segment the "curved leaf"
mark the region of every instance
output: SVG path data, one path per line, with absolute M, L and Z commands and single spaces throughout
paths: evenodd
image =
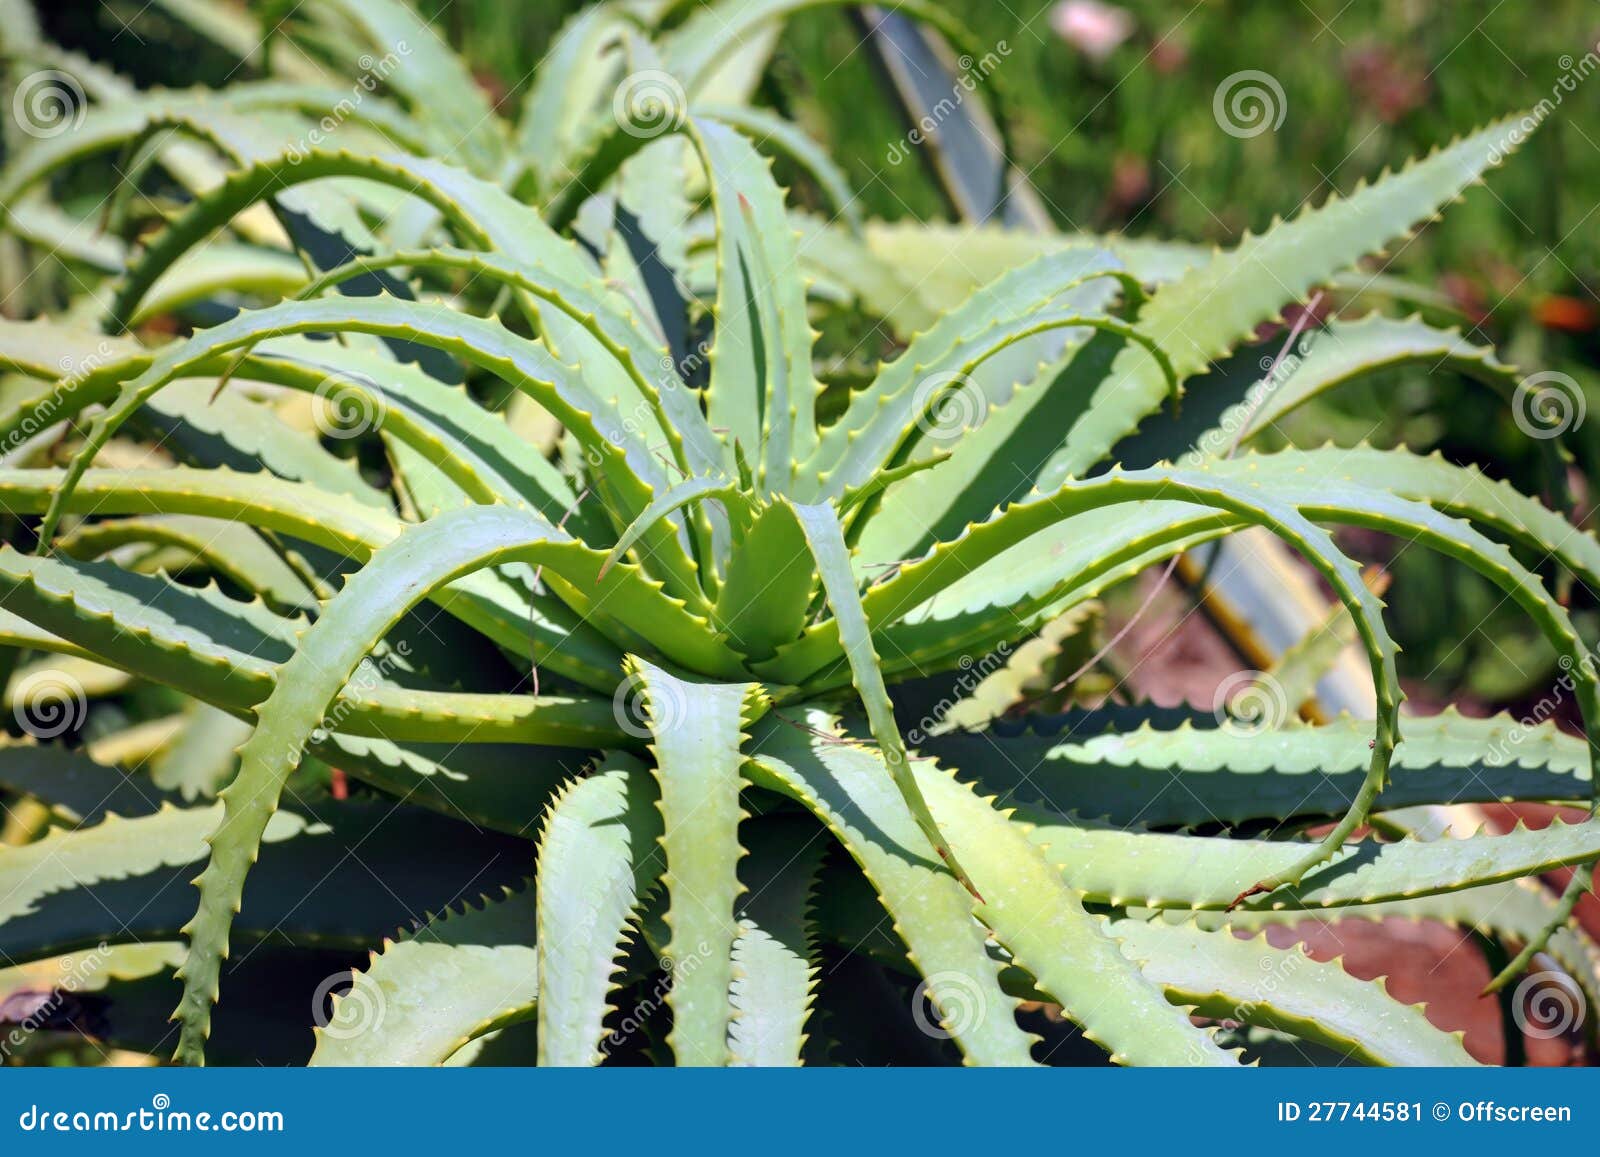
M 1231 934 L 1204 932 L 1197 927 L 1118 919 L 1108 929 L 1142 965 L 1146 974 L 1167 989 L 1170 998 L 1195 1007 L 1197 1013 L 1280 1029 L 1372 1064 L 1444 1067 L 1475 1065 L 1463 1046 L 1460 1033 L 1446 1033 L 1430 1024 L 1420 1007 L 1403 1004 L 1388 995 L 1381 981 L 1359 981 L 1336 964 L 1315 961 L 1298 948 L 1283 950 L 1272 947 L 1265 938 L 1239 939 Z
M 317 1046 L 310 1062 L 313 1066 L 411 1066 L 444 1064 L 459 1048 L 490 1032 L 534 1015 L 538 991 L 538 956 L 533 941 L 535 921 L 531 888 L 456 910 L 446 910 L 409 936 L 385 945 L 365 970 L 354 974 L 352 988 L 336 1001 L 330 1021 L 316 1030 Z
M 1127 1063 L 1228 1065 L 1235 1062 L 1137 971 L 1041 856 L 1030 853 L 1024 832 L 966 787 L 922 760 L 912 766 L 937 814 L 973 860 L 987 899 L 972 908 L 1075 1020 L 1117 1060 Z M 759 727 L 751 749 L 757 767 L 826 820 L 861 863 L 881 893 L 926 980 L 927 995 L 959 1026 L 975 1036 L 1011 1019 L 1013 1003 L 993 990 L 999 967 L 990 960 L 981 970 L 969 958 L 948 971 L 920 955 L 926 942 L 913 931 L 917 923 L 900 905 L 898 886 L 911 864 L 931 865 L 923 842 L 888 789 L 881 756 L 854 743 L 828 736 L 826 715 L 810 711 L 805 730 L 780 718 Z M 936 888 L 925 883 L 913 903 L 930 910 L 935 895 L 940 906 L 971 905 L 950 875 L 939 874 Z M 877 871 L 883 853 L 905 866 L 890 873 Z
M 1029 1051 L 1035 1038 L 1018 1027 L 1014 1014 L 1018 1002 L 999 987 L 1000 966 L 986 952 L 984 931 L 971 917 L 972 898 L 934 857 L 877 757 L 837 735 L 834 720 L 821 710 L 808 710 L 797 719 L 789 719 L 780 707 L 753 728 L 747 772 L 755 782 L 796 798 L 823 822 L 865 872 L 925 982 L 924 992 L 943 1011 L 942 1025 L 972 1064 L 1023 1066 L 1034 1064 Z
M 351 579 L 302 638 L 267 700 L 259 707 L 257 728 L 240 752 L 240 772 L 221 796 L 226 812 L 212 840 L 213 854 L 199 880 L 201 898 L 196 917 L 187 928 L 191 948 L 182 970 L 186 990 L 178 1014 L 182 1028 L 178 1056 L 187 1063 L 201 1063 L 211 1008 L 217 994 L 219 969 L 247 873 L 288 776 L 299 763 L 307 740 L 319 729 L 331 729 L 325 713 L 363 659 L 405 612 L 428 594 L 473 571 L 504 561 L 544 562 L 559 568 L 563 534 L 530 512 L 486 507 L 460 509 L 407 529 Z
M 962 867 L 934 819 L 912 773 L 906 749 L 895 720 L 859 593 L 856 589 L 842 527 L 832 506 L 804 506 L 789 504 L 817 567 L 855 688 L 863 704 L 888 772 L 924 838 L 963 886 L 978 897 L 978 889 Z
M 1342 198 L 1336 197 L 1239 244 L 1157 290 L 1139 314 L 1139 328 L 1168 353 L 1181 380 L 1201 371 L 1315 286 L 1409 233 L 1510 155 L 1527 134 L 1525 117 L 1512 117 L 1493 124 Z M 1036 480 L 1040 489 L 1051 489 L 1065 478 L 1086 472 L 1159 405 L 1167 390 L 1144 358 L 1129 350 L 1083 401 L 1083 412 Z

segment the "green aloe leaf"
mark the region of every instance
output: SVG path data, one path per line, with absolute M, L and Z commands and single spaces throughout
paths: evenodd
M 790 506 L 816 564 L 853 680 L 889 774 L 921 832 L 939 858 L 968 890 L 978 895 L 976 885 L 959 864 L 956 854 L 939 828 L 912 773 L 907 752 L 895 720 L 861 600 L 850 567 L 850 558 L 839 519 L 831 506 Z
M 186 929 L 191 947 L 183 968 L 185 995 L 178 1014 L 182 1028 L 178 1056 L 187 1063 L 203 1062 L 203 1047 L 233 915 L 237 910 L 248 870 L 289 775 L 301 760 L 306 742 L 316 731 L 338 725 L 325 717 L 338 692 L 401 615 L 430 592 L 483 567 L 506 561 L 546 562 L 560 568 L 561 532 L 531 514 L 493 506 L 449 512 L 405 531 L 355 575 L 303 637 L 268 699 L 259 707 L 257 728 L 240 752 L 239 775 L 220 796 L 227 810 L 212 840 L 213 855 L 199 881 L 201 901 L 195 918 Z
M 813 949 L 809 909 L 827 843 L 826 833 L 815 825 L 787 817 L 772 817 L 760 825 L 760 839 L 741 863 L 741 879 L 746 891 L 733 950 L 734 971 L 731 994 L 736 1013 L 730 1027 L 730 1050 L 733 1063 L 768 1067 L 800 1065 L 818 969 Z
M 1310 872 L 1298 883 L 1242 902 L 1249 909 L 1315 910 L 1409 898 L 1487 885 L 1600 858 L 1600 824 L 1593 820 L 1533 830 L 1522 827 L 1504 835 L 1473 834 L 1463 838 L 1409 839 L 1383 845 L 1371 839 L 1342 847 L 1325 865 Z M 1303 858 L 1299 842 L 1247 840 L 1128 831 L 1071 822 L 1023 807 L 1018 816 L 1035 825 L 1029 835 L 1062 869 L 1065 877 L 1089 898 L 1121 905 L 1225 909 L 1234 902 L 1233 886 L 1239 878 L 1268 876 Z
M 645 893 L 653 887 L 666 865 L 656 845 L 662 835 L 655 788 L 644 767 L 626 756 L 612 755 L 588 777 L 563 789 L 547 810 L 539 851 L 537 876 L 539 976 L 538 1019 L 540 1065 L 594 1065 L 603 1059 L 604 1020 L 612 1008 L 610 997 L 617 984 L 618 954 Z
M 361 948 L 422 912 L 452 902 L 463 889 L 514 883 L 526 873 L 530 845 L 521 839 L 473 831 L 472 827 L 389 801 L 335 801 L 302 798 L 279 811 L 267 825 L 249 893 L 235 919 L 236 947 L 270 942 Z M 206 861 L 209 839 L 221 816 L 222 805 L 164 806 L 126 819 L 113 813 L 86 827 L 53 830 L 32 843 L 0 848 L 0 881 L 5 882 L 0 914 L 0 952 L 13 961 L 37 960 L 97 945 L 174 940 L 194 907 L 186 885 Z M 107 925 L 106 905 L 117 904 L 123 920 Z M 415 857 L 418 846 L 435 849 L 427 863 Z
M 402 1066 L 441 1065 L 476 1038 L 535 1016 L 538 993 L 538 954 L 534 944 L 535 916 L 531 888 L 444 910 L 414 933 L 384 945 L 365 970 L 355 973 L 350 990 L 336 1000 L 329 1022 L 316 1029 L 316 1049 L 310 1062 L 314 1066 Z
M 736 870 L 743 851 L 739 841 L 742 743 L 748 720 L 765 707 L 756 684 L 709 684 L 678 678 L 642 659 L 633 658 L 629 674 L 643 703 L 659 785 L 666 868 L 664 877 L 669 903 L 665 919 L 670 935 L 664 968 L 672 978 L 667 1000 L 674 1017 L 668 1042 L 679 1065 L 723 1065 L 729 1062 L 729 1028 L 736 1010 L 731 1002 L 736 934 L 734 904 L 741 889 Z
M 1361 981 L 1345 972 L 1338 964 L 1315 961 L 1298 948 L 1283 950 L 1272 947 L 1264 937 L 1242 940 L 1228 933 L 1211 933 L 1191 926 L 1118 919 L 1108 929 L 1142 963 L 1146 974 L 1163 986 L 1171 998 L 1192 1006 L 1201 1014 L 1279 1029 L 1374 1065 L 1466 1066 L 1475 1064 L 1463 1046 L 1460 1033 L 1447 1033 L 1431 1025 L 1420 1007 L 1403 1004 L 1388 995 L 1381 981 Z
M 768 162 L 735 129 L 710 119 L 689 120 L 687 128 L 707 171 L 717 228 L 718 284 L 706 409 L 713 426 L 729 428 L 729 437 L 760 463 L 756 481 L 775 492 L 789 489 L 794 460 L 805 458 L 815 443 L 814 414 L 818 387 L 811 372 L 811 330 L 799 281 L 784 274 L 798 263 L 795 242 L 784 210 L 783 195 L 770 174 Z
M 972 909 L 1091 1037 L 1124 1063 L 1227 1065 L 1235 1062 L 1141 975 L 1043 859 L 1024 851 L 1025 832 L 968 788 L 923 760 L 912 765 L 942 824 L 969 850 L 986 897 Z M 885 840 L 898 844 L 888 855 L 933 864 L 885 778 L 865 771 L 884 766 L 881 756 L 857 744 L 827 736 L 826 717 L 813 712 L 803 730 L 780 718 L 763 725 L 752 741 L 755 763 L 781 787 L 819 813 L 861 863 L 882 895 L 927 982 L 927 995 L 943 1010 L 947 1028 L 972 1052 L 959 1027 L 976 1039 L 1003 1020 L 1011 1025 L 1014 1002 L 995 993 L 999 967 L 990 961 L 981 969 L 968 960 L 946 971 L 921 955 L 926 949 L 888 887 L 899 883 L 900 873 L 878 873 L 878 854 L 869 849 Z M 940 903 L 971 903 L 951 876 L 940 873 Z M 935 890 L 924 884 L 922 905 Z
M 999 721 L 988 731 L 947 733 L 924 739 L 921 748 L 1010 800 L 1040 804 L 1054 811 L 1125 825 L 1167 826 L 1236 825 L 1255 819 L 1289 820 L 1342 815 L 1358 792 L 1370 758 L 1371 723 L 1345 717 L 1317 727 L 1271 717 L 1287 701 L 1281 701 L 1255 721 L 1214 726 L 1208 713 L 1205 726 L 1133 722 L 1101 735 L 1087 729 L 1054 731 L 1048 718 L 1033 729 Z M 1405 720 L 1405 740 L 1397 747 L 1389 784 L 1376 800 L 1380 809 L 1439 803 L 1499 802 L 1509 800 L 1587 800 L 1590 794 L 1588 749 L 1582 739 L 1559 732 L 1552 722 L 1530 727 L 1511 717 L 1471 718 L 1452 713 Z
M 986 951 L 984 930 L 971 918 L 972 899 L 934 856 L 877 757 L 838 733 L 835 719 L 816 708 L 792 717 L 779 707 L 753 729 L 748 770 L 754 782 L 795 798 L 817 816 L 863 870 L 925 982 L 922 991 L 939 1011 L 939 1031 L 953 1039 L 971 1064 L 1031 1066 L 1030 1048 L 1036 1038 L 1022 1031 L 1014 1018 L 1017 1002 L 1000 988 L 1000 967 Z
M 1342 198 L 1336 197 L 1241 243 L 1157 290 L 1139 316 L 1139 327 L 1169 354 L 1181 379 L 1199 373 L 1315 286 L 1410 233 L 1511 154 L 1527 134 L 1523 118 L 1509 118 L 1489 126 Z M 1129 350 L 1084 401 L 1083 412 L 1037 480 L 1046 490 L 1067 477 L 1085 472 L 1159 405 L 1166 392 L 1144 358 Z

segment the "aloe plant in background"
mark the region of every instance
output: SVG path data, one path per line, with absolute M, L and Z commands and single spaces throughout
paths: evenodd
M 7 385 L 0 498 L 13 544 L 0 549 L 0 642 L 27 659 L 11 695 L 36 736 L 51 687 L 80 715 L 90 673 L 129 703 L 177 692 L 173 725 L 80 749 L 18 739 L 0 751 L 0 784 L 42 805 L 61 826 L 0 850 L 0 948 L 17 965 L 77 952 L 112 1012 L 179 982 L 177 1059 L 203 1062 L 214 1018 L 271 1019 L 249 970 L 330 951 L 373 952 L 317 1031 L 314 1064 L 545 1062 L 798 1063 L 856 1047 L 822 960 L 863 960 L 885 984 L 872 1016 L 919 1020 L 933 1056 L 1012 1065 L 1045 1059 L 1015 1013 L 1023 1000 L 1052 1003 L 1118 1063 L 1236 1065 L 1240 1055 L 1194 1018 L 1244 1021 L 1379 1063 L 1470 1063 L 1459 1037 L 1335 965 L 1239 936 L 1326 910 L 1450 919 L 1522 947 L 1505 979 L 1543 950 L 1595 998 L 1600 952 L 1569 919 L 1600 850 L 1600 820 L 1438 840 L 1404 833 L 1409 807 L 1475 800 L 1590 801 L 1593 744 L 1505 719 L 1405 718 L 1381 605 L 1327 528 L 1377 528 L 1459 560 L 1498 584 L 1560 654 L 1587 719 L 1595 706 L 1593 662 L 1527 558 L 1600 582 L 1600 545 L 1536 501 L 1444 460 L 1362 447 L 1223 454 L 1254 412 L 1204 411 L 1182 466 L 1108 464 L 1184 386 L 1313 289 L 1409 234 L 1515 149 L 1528 125 L 1509 119 L 1209 258 L 1183 248 L 1051 238 L 1032 261 L 984 271 L 970 236 L 926 285 L 859 221 L 837 171 L 798 129 L 746 103 L 780 21 L 806 4 L 597 5 L 571 22 L 509 125 L 421 21 L 394 0 L 313 0 L 287 29 L 313 76 L 133 97 L 115 76 L 34 40 L 22 54 L 79 84 L 89 108 L 12 155 L 0 185 L 13 236 L 100 262 L 109 277 L 0 333 Z M 1017 706 L 1019 679 L 983 678 L 1043 631 L 1078 625 L 1097 594 L 1179 553 L 1253 526 L 1274 534 L 1315 567 L 1346 609 L 1372 669 L 1378 718 L 1314 727 L 1132 706 L 962 730 Z M 1273 413 L 1398 360 L 1450 360 L 1511 391 L 1518 375 L 1455 334 L 1377 317 L 1329 323 Z M 164 218 L 134 246 L 115 241 L 49 198 L 74 169 L 111 155 L 128 176 L 98 211 L 113 226 Z M 801 212 L 770 175 L 769 146 L 808 173 L 837 216 Z M 887 358 L 851 333 L 862 314 L 901 345 Z M 1583 868 L 1559 900 L 1530 881 L 1563 865 Z M 137 1017 L 123 1042 L 149 1052 L 172 1044 Z M 934 7 L 901 6 L 959 41 L 964 34 Z M 45 301 L 61 287 L 35 275 L 21 286 Z M 1348 843 L 1368 823 L 1394 838 Z

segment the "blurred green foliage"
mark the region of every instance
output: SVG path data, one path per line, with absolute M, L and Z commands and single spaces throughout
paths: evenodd
M 980 45 L 1005 48 L 1002 64 L 985 84 L 1004 99 L 1021 163 L 1061 226 L 1224 242 L 1442 143 L 1491 119 L 1559 96 L 1560 105 L 1519 158 L 1401 255 L 1406 268 L 1448 269 L 1470 280 L 1479 304 L 1488 311 L 1550 292 L 1579 293 L 1600 281 L 1600 229 L 1594 228 L 1600 177 L 1600 81 L 1591 75 L 1566 94 L 1559 86 L 1600 43 L 1600 6 L 1589 0 L 1126 0 L 1115 5 L 1133 19 L 1131 36 L 1098 61 L 1071 45 L 1053 27 L 1054 0 L 940 0 L 974 30 Z M 798 15 L 787 29 L 762 98 L 800 120 L 841 161 L 870 212 L 885 217 L 948 215 L 934 185 L 910 165 L 892 166 L 885 157 L 907 128 L 862 40 L 866 22 L 826 9 Z M 42 7 L 51 37 L 86 47 L 147 84 L 223 83 L 233 68 L 153 6 L 115 1 Z M 418 0 L 442 36 L 464 49 L 486 87 L 514 103 L 578 0 Z M 1212 105 L 1219 83 L 1245 69 L 1267 72 L 1281 85 L 1287 105 L 1280 128 L 1243 140 L 1218 131 Z

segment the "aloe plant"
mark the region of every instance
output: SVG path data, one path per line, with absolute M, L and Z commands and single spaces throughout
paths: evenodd
M 1600 544 L 1536 501 L 1444 460 L 1364 447 L 1207 455 L 1130 470 L 1109 463 L 1194 381 L 1309 291 L 1405 237 L 1516 148 L 1522 122 L 1495 123 L 1361 189 L 1215 254 L 1083 237 L 1030 239 L 1031 260 L 924 288 L 871 229 L 807 215 L 788 202 L 755 138 L 771 138 L 834 190 L 841 178 L 793 127 L 742 107 L 771 29 L 805 3 L 743 0 L 641 33 L 675 5 L 601 5 L 575 18 L 510 127 L 411 13 L 389 0 L 319 0 L 298 32 L 329 55 L 406 50 L 385 87 L 312 142 L 328 86 L 278 80 L 114 100 L 119 80 L 78 61 L 97 97 L 76 129 L 22 147 L 0 181 L 11 231 L 36 243 L 79 236 L 41 191 L 63 170 L 107 151 L 163 168 L 188 193 L 145 243 L 112 251 L 108 283 L 49 318 L 0 326 L 0 362 L 21 384 L 1 422 L 0 506 L 38 539 L 0 548 L 0 642 L 174 690 L 199 705 L 175 724 L 193 762 L 149 781 L 115 769 L 171 736 L 97 753 L 20 740 L 0 749 L 0 785 L 46 804 L 62 828 L 0 852 L 0 950 L 20 963 L 108 944 L 110 993 L 176 970 L 179 1061 L 203 1062 L 214 1012 L 253 999 L 235 976 L 260 949 L 373 953 L 317 1032 L 313 1064 L 464 1064 L 529 1031 L 540 1064 L 595 1064 L 623 1050 L 684 1064 L 791 1064 L 830 1056 L 810 1013 L 835 998 L 820 963 L 847 953 L 903 980 L 916 1020 L 973 1064 L 1037 1063 L 1020 1002 L 1052 1003 L 1118 1063 L 1236 1065 L 1214 1022 L 1239 1018 L 1380 1063 L 1471 1063 L 1459 1037 L 1335 966 L 1234 935 L 1324 912 L 1454 919 L 1549 955 L 1600 996 L 1600 953 L 1569 918 L 1600 849 L 1600 821 L 1432 840 L 1403 832 L 1417 806 L 1486 799 L 1591 800 L 1594 744 L 1506 720 L 1406 719 L 1381 604 L 1327 528 L 1358 525 L 1404 536 L 1479 570 L 1528 613 L 1563 659 L 1587 719 L 1595 706 L 1593 667 L 1565 611 L 1523 560 L 1531 553 L 1600 583 Z M 1226 717 L 1113 706 L 1050 721 L 942 728 L 1014 709 L 1023 680 L 970 677 L 1141 570 L 1250 526 L 1275 534 L 1318 571 L 1347 611 L 1378 690 L 1376 719 L 1252 729 Z M 1335 323 L 1326 349 L 1273 414 L 1401 358 L 1452 358 L 1499 384 L 1511 370 L 1419 320 Z M 852 308 L 879 319 L 904 347 L 851 382 L 832 372 L 819 322 Z M 1560 900 L 1525 883 L 1565 865 L 1583 869 Z M 207 317 L 164 344 L 145 319 Z M 975 266 L 991 240 L 978 231 L 953 243 Z M 198 870 L 198 909 L 173 882 Z M 902 5 L 958 37 L 938 9 Z M 1351 840 L 1370 822 L 1396 838 Z

